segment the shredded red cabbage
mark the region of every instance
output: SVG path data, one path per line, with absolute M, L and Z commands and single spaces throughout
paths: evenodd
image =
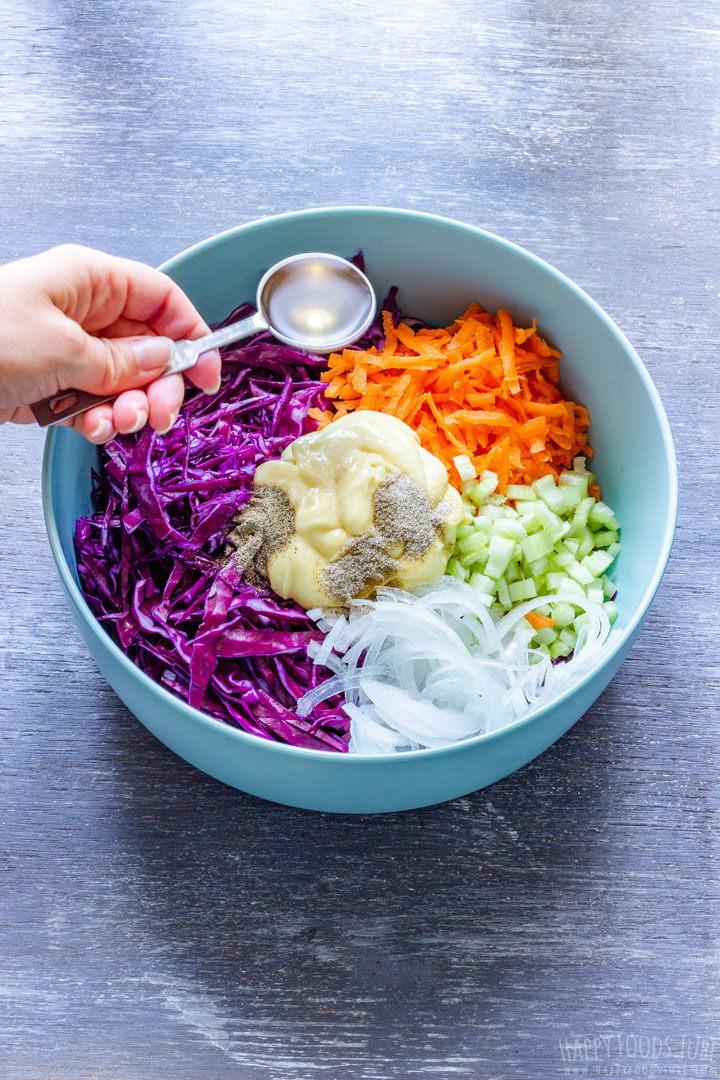
M 118 436 L 102 449 L 102 474 L 94 476 L 94 514 L 77 522 L 75 540 L 79 578 L 91 610 L 133 662 L 157 682 L 210 715 L 262 737 L 314 749 L 347 751 L 349 720 L 337 700 L 319 706 L 308 718 L 297 717 L 296 700 L 331 673 L 314 666 L 306 653 L 308 642 L 322 637 L 299 605 L 253 588 L 224 554 L 225 538 L 233 515 L 251 498 L 254 469 L 265 459 L 279 456 L 290 442 L 317 426 L 307 415 L 309 407 L 324 407 L 323 384 L 316 378 L 326 361 L 280 345 L 266 332 L 223 351 L 222 389 L 211 397 L 189 387 L 179 418 L 169 432 L 160 436 L 147 427 L 137 435 Z M 255 309 L 243 304 L 227 320 L 240 319 Z

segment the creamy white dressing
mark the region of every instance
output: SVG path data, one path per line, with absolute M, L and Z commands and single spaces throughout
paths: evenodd
M 427 494 L 432 509 L 443 516 L 443 526 L 425 553 L 419 558 L 403 559 L 400 552 L 399 571 L 392 578 L 402 587 L 434 580 L 443 574 L 454 543 L 456 526 L 462 514 L 460 495 L 449 484 L 445 466 L 421 447 L 417 433 L 397 418 L 370 410 L 358 411 L 334 421 L 324 429 L 298 438 L 286 449 L 279 460 L 268 461 L 257 467 L 254 486 L 268 485 L 283 489 L 295 514 L 295 532 L 288 542 L 268 559 L 268 577 L 273 590 L 285 598 L 292 597 L 305 608 L 338 606 L 338 599 L 329 593 L 322 574 L 352 538 L 372 533 L 374 526 L 374 496 L 379 486 L 399 472 L 415 480 Z

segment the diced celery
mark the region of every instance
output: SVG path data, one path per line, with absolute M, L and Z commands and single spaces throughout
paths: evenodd
M 468 535 L 459 540 L 457 547 L 458 552 L 463 556 L 468 554 L 479 555 L 488 545 L 488 536 L 482 531 L 474 530 L 471 535 Z
M 538 532 L 543 531 L 543 526 L 534 515 L 523 515 L 518 519 L 526 531 L 527 535 L 531 535 Z
M 468 493 L 469 498 L 477 505 L 490 497 L 497 488 L 497 476 L 487 471 L 482 474 L 479 482 L 474 484 Z
M 595 500 L 591 497 L 587 497 L 582 499 L 574 514 L 572 522 L 573 529 L 587 525 L 589 513 L 592 508 L 595 504 Z
M 586 612 L 582 612 L 577 615 L 573 622 L 573 629 L 578 635 L 582 627 L 590 622 L 590 615 Z
M 565 593 L 570 593 L 584 597 L 585 595 L 585 586 L 570 577 L 568 577 L 562 591 Z
M 582 530 L 578 530 L 576 536 L 579 541 L 579 545 L 576 556 L 580 562 L 593 550 L 593 535 L 591 531 L 588 527 L 584 527 Z
M 469 457 L 465 454 L 454 456 L 453 462 L 462 481 L 468 481 L 476 477 L 476 469 Z
M 588 481 L 588 473 L 568 472 L 561 473 L 558 483 L 558 487 L 571 487 L 575 488 L 579 496 L 578 501 L 583 500 L 587 497 Z
M 502 517 L 498 517 L 493 524 L 493 534 L 508 537 L 514 540 L 523 540 L 527 535 L 526 530 L 518 518 L 514 518 Z
M 617 586 L 608 575 L 603 575 L 601 580 L 604 596 L 608 599 L 612 599 L 617 591 Z
M 599 548 L 608 547 L 618 541 L 619 537 L 617 532 L 609 530 L 602 530 L 594 533 L 594 544 L 595 548 Z
M 538 500 L 534 509 L 534 514 L 537 519 L 545 530 L 552 536 L 556 537 L 570 530 L 568 525 L 566 530 L 562 527 L 568 523 L 562 522 L 560 518 L 555 514 L 543 500 Z
M 469 577 L 469 573 L 459 562 L 456 558 L 451 558 L 447 564 L 446 573 L 463 581 L 467 581 Z
M 596 480 L 581 455 L 575 460 L 573 470 L 561 473 L 557 483 L 550 473 L 529 485 L 509 485 L 505 496 L 497 492 L 497 475 L 486 471 L 477 479 L 467 476 L 462 486 L 464 515 L 457 529 L 455 555 L 448 564 L 447 573 L 470 583 L 482 604 L 500 614 L 518 603 L 545 593 L 568 593 L 604 606 L 613 620 L 618 610 L 611 599 L 617 588 L 605 573 L 620 549 L 619 528 L 610 506 L 587 495 L 587 487 Z M 570 655 L 577 644 L 577 632 L 589 619 L 569 602 L 560 601 L 545 605 L 537 612 L 553 619 L 556 625 L 536 631 L 523 619 L 513 633 L 515 640 L 555 659 Z M 462 478 L 463 460 L 456 461 Z
M 543 531 L 533 534 L 520 541 L 520 547 L 527 562 L 531 563 L 549 554 L 553 549 L 553 542 L 550 536 L 546 532 Z
M 537 594 L 534 580 L 531 578 L 518 580 L 509 585 L 509 592 L 511 600 L 515 603 L 525 600 L 534 598 Z
M 496 589 L 498 600 L 504 608 L 509 608 L 511 605 L 508 584 L 504 576 L 499 578 L 496 583 Z
M 575 617 L 575 609 L 569 604 L 563 601 L 552 604 L 552 612 L 551 616 L 558 628 L 562 628 L 571 625 Z
M 551 592 L 560 590 L 563 584 L 567 580 L 567 576 L 562 570 L 557 572 L 548 572 L 546 575 L 546 583 L 547 591 Z
M 544 556 L 528 564 L 527 564 L 536 582 L 545 575 L 549 562 L 548 557 Z
M 536 500 L 537 497 L 535 492 L 530 486 L 524 485 L 508 485 L 506 492 L 507 498 L 514 500 Z
M 573 460 L 573 470 L 577 472 L 582 472 L 586 471 L 586 457 L 583 455 L 577 455 Z
M 566 470 L 561 473 L 558 479 L 558 486 L 562 487 L 567 486 L 571 486 L 580 487 L 587 482 L 586 474 L 578 472 L 574 470 Z
M 618 613 L 618 608 L 616 602 L 609 600 L 603 604 L 603 608 L 608 617 L 611 626 L 616 621 Z
M 566 486 L 557 490 L 561 495 L 561 499 L 554 508 L 559 513 L 564 514 L 580 505 L 581 501 L 581 495 L 580 490 L 576 487 Z
M 494 521 L 500 514 L 499 508 L 491 505 L 483 505 L 478 508 L 475 519 L 477 522 L 486 521 Z
M 595 579 L 601 577 L 612 563 L 612 559 L 605 551 L 599 550 L 585 556 L 581 561 L 581 565 L 587 569 Z
M 551 617 L 551 608 L 549 604 L 544 604 L 534 609 L 535 613 L 542 616 L 547 617 Z
M 589 513 L 589 522 L 597 527 L 603 525 L 607 525 L 610 521 L 614 519 L 614 514 L 612 510 L 607 504 L 602 501 L 597 501 L 591 509 Z
M 564 504 L 564 496 L 563 491 L 559 490 L 552 475 L 548 474 L 533 482 L 532 487 L 536 493 L 551 510 L 555 511 L 560 509 Z
M 550 474 L 546 474 L 533 482 L 531 486 L 537 497 L 544 499 L 545 492 L 552 495 L 557 489 L 554 477 Z
M 577 582 L 581 585 L 587 585 L 593 580 L 594 576 L 587 568 L 574 558 L 567 568 L 568 574 Z
M 599 605 L 604 603 L 605 598 L 602 586 L 598 580 L 592 583 L 587 585 L 585 590 L 587 599 Z
M 520 570 L 517 562 L 513 559 L 509 563 L 504 575 L 508 585 L 512 582 L 518 580 L 521 576 Z
M 498 578 L 506 569 L 513 555 L 515 548 L 515 542 L 511 539 L 501 536 L 494 535 L 490 540 L 489 549 L 489 555 L 485 571 L 487 575 L 492 578 Z
M 492 595 L 494 584 L 493 580 L 486 576 L 478 572 L 472 573 L 469 579 L 469 583 L 477 593 L 486 593 Z

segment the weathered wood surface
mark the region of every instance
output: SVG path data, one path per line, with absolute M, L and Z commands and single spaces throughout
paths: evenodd
M 720 1074 L 718 979 L 718 357 L 718 210 L 720 8 L 695 0 L 474 3 L 470 0 L 336 3 L 125 0 L 5 0 L 0 7 L 0 258 L 9 259 L 70 238 L 155 263 L 208 234 L 263 214 L 310 205 L 377 202 L 439 211 L 489 228 L 534 250 L 577 280 L 617 319 L 643 355 L 668 408 L 682 467 L 681 514 L 674 556 L 644 631 L 616 680 L 580 724 L 539 760 L 489 790 L 431 810 L 364 820 L 321 816 L 269 805 L 219 785 L 172 756 L 127 714 L 91 663 L 66 611 L 44 534 L 39 479 L 42 438 L 37 430 L 2 429 L 0 610 L 3 838 L 0 1076 L 9 1080 L 225 1080 L 374 1080 L 381 1077 L 553 1078 L 565 1075 L 710 1077 Z

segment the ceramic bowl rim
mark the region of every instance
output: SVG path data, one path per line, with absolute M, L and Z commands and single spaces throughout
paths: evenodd
M 538 721 L 570 699 L 600 670 L 609 664 L 644 620 L 664 573 L 671 551 L 677 518 L 678 490 L 677 462 L 669 422 L 657 390 L 636 350 L 614 321 L 588 294 L 554 266 L 518 245 L 484 229 L 450 218 L 422 211 L 367 205 L 346 205 L 309 208 L 262 217 L 227 229 L 190 246 L 160 265 L 159 270 L 170 272 L 192 256 L 212 248 L 225 239 L 284 221 L 331 214 L 399 217 L 442 224 L 460 232 L 474 234 L 486 242 L 513 253 L 564 285 L 583 303 L 591 308 L 616 340 L 644 384 L 659 424 L 669 479 L 669 498 L 660 554 L 650 582 L 627 625 L 616 634 L 607 653 L 587 671 L 580 682 L 542 708 L 501 729 L 443 747 L 399 752 L 392 755 L 363 755 L 333 754 L 326 751 L 294 746 L 260 738 L 202 712 L 158 684 L 132 662 L 99 624 L 75 581 L 61 546 L 51 493 L 51 476 L 57 432 L 54 427 L 47 430 L 42 465 L 42 496 L 45 521 L 51 550 L 63 584 L 75 608 L 94 636 L 98 634 L 123 668 L 163 702 L 178 709 L 189 719 L 259 749 L 261 745 L 273 753 L 343 763 L 340 767 L 361 767 L 367 763 L 390 765 L 395 761 L 421 760 L 460 753 L 476 745 L 490 743 Z

